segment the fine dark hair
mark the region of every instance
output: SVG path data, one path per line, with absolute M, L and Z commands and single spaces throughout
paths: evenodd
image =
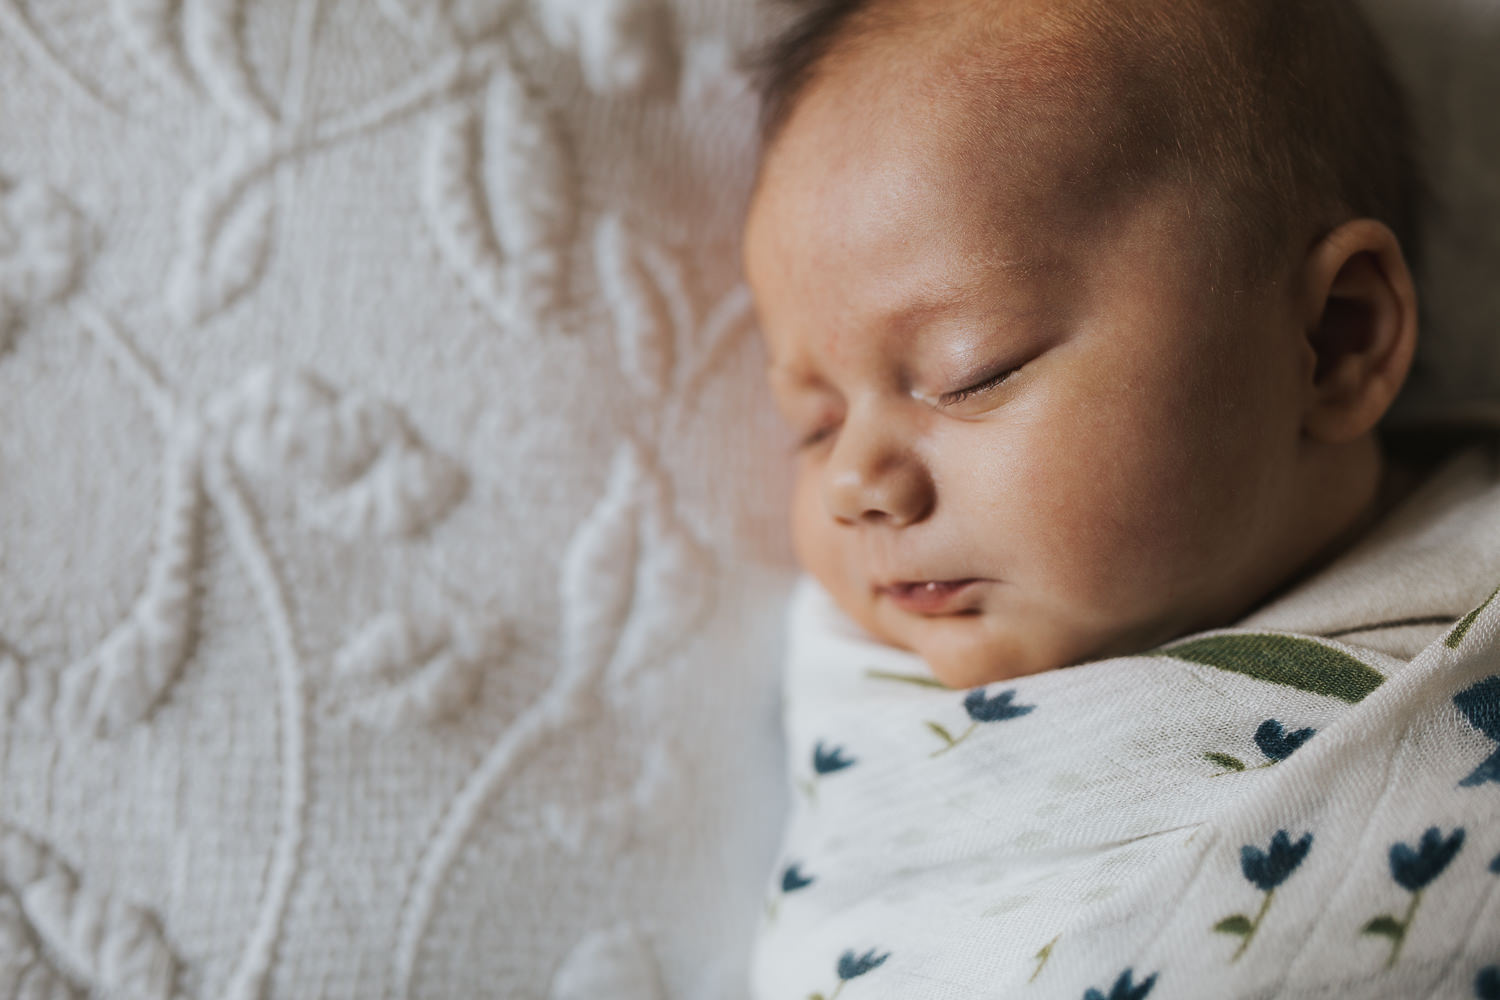
M 1212 185 L 1231 236 L 1261 261 L 1286 249 L 1288 239 L 1312 228 L 1315 236 L 1352 217 L 1375 218 L 1392 228 L 1414 269 L 1420 256 L 1420 227 L 1425 191 L 1414 121 L 1386 50 L 1354 0 L 1063 0 L 1035 18 L 1044 23 L 1035 36 L 1053 50 L 1067 48 L 1063 72 L 1108 82 L 1091 93 L 1122 104 L 1125 125 L 1109 139 L 1126 154 L 1116 164 L 1137 172 L 1172 173 Z M 914 23 L 933 20 L 931 0 L 782 0 L 792 10 L 788 23 L 751 57 L 760 95 L 762 150 L 772 147 L 810 87 L 829 64 L 877 36 L 895 36 Z M 982 4 L 969 4 L 962 16 L 982 19 L 967 44 L 991 46 L 998 62 L 1014 41 L 1000 31 L 986 31 Z

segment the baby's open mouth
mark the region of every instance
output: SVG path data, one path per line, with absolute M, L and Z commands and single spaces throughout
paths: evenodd
M 971 613 L 974 609 L 973 587 L 981 580 L 972 578 L 960 580 L 940 581 L 904 581 L 880 588 L 880 592 L 888 597 L 901 608 L 913 613 L 932 616 Z

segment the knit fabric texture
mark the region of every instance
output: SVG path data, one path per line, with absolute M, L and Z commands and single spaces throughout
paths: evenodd
M 730 1 L 3 0 L 0 4 L 0 997 L 660 998 L 741 996 L 760 883 L 780 822 L 775 668 L 790 560 L 783 534 L 785 444 L 761 385 L 763 363 L 737 261 L 738 223 L 754 161 L 754 98 L 734 56 L 751 41 L 753 9 Z

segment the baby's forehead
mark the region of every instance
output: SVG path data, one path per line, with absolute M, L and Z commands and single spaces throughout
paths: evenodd
M 1084 18 L 1063 16 L 1061 8 L 1086 5 L 1093 0 L 988 0 L 966 3 L 949 0 L 876 3 L 871 23 L 857 26 L 848 44 L 830 53 L 772 146 L 773 153 L 788 131 L 812 133 L 814 147 L 839 134 L 867 143 L 898 142 L 915 155 L 946 159 L 970 184 L 983 185 L 998 178 L 1036 191 L 1048 185 L 1078 193 L 1103 171 L 1126 171 L 1156 127 L 1140 120 L 1142 103 L 1123 96 L 1141 74 L 1132 70 L 1129 56 L 1112 47 Z

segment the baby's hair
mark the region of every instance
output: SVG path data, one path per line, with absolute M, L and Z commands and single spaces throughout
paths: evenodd
M 1383 47 L 1354 0 L 1064 0 L 1036 4 L 1019 26 L 1001 27 L 998 12 L 1029 0 L 941 3 L 930 0 L 793 0 L 794 19 L 756 55 L 763 151 L 770 148 L 819 74 L 839 59 L 892 40 L 940 37 L 969 58 L 945 60 L 932 74 L 956 85 L 997 87 L 996 106 L 1054 101 L 1056 108 L 1110 108 L 1103 121 L 1102 162 L 1122 177 L 1183 179 L 1217 196 L 1205 202 L 1206 211 L 1249 269 L 1262 273 L 1288 251 L 1288 240 L 1313 240 L 1349 217 L 1370 217 L 1390 225 L 1415 268 L 1420 248 L 1420 218 L 1425 189 L 1418 161 L 1413 120 Z

